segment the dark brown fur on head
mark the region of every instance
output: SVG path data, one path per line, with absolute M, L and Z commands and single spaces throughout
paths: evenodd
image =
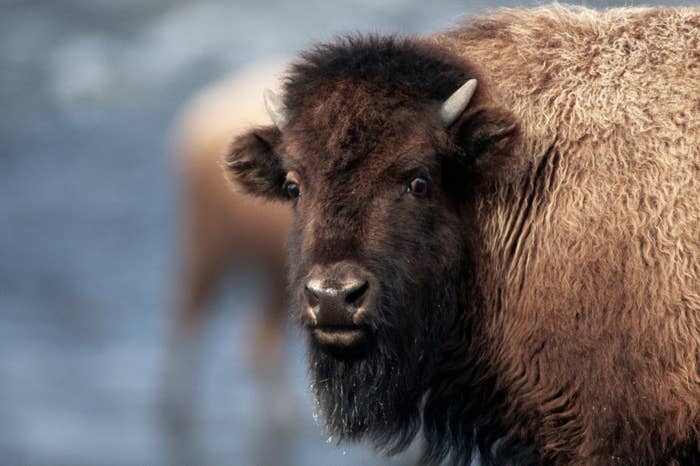
M 372 306 L 362 317 L 361 325 L 371 333 L 361 357 L 344 358 L 323 350 L 310 338 L 309 349 L 316 396 L 331 433 L 350 438 L 370 437 L 377 445 L 392 451 L 404 449 L 421 426 L 421 403 L 430 389 L 440 354 L 460 308 L 466 253 L 461 204 L 483 177 L 484 168 L 497 166 L 494 160 L 506 160 L 519 131 L 513 114 L 492 104 L 485 84 L 480 85 L 469 106 L 452 126 L 444 129 L 437 112 L 441 104 L 467 80 L 480 77 L 473 65 L 417 39 L 372 36 L 347 38 L 314 48 L 292 67 L 285 85 L 285 104 L 290 122 L 282 134 L 274 128 L 256 130 L 234 142 L 227 164 L 242 185 L 254 194 L 282 198 L 284 174 L 291 171 L 298 179 L 302 195 L 294 201 L 295 219 L 289 241 L 292 295 L 298 297 L 312 267 L 349 261 L 362 265 L 372 276 Z M 421 176 L 429 180 L 429 189 L 426 195 L 414 196 L 407 188 L 412 179 Z M 445 454 L 436 447 L 433 460 Z

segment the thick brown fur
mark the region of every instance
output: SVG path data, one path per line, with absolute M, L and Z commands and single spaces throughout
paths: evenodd
M 700 458 L 700 10 L 689 8 L 592 10 L 554 6 L 530 10 L 506 10 L 469 20 L 455 29 L 423 39 L 351 38 L 310 51 L 291 71 L 284 90 L 291 121 L 283 133 L 270 128 L 237 140 L 226 159 L 232 172 L 251 192 L 281 198 L 280 173 L 291 171 L 301 178 L 291 244 L 292 290 L 299 290 L 311 265 L 353 260 L 373 272 L 380 291 L 362 323 L 373 331 L 374 350 L 362 361 L 336 360 L 309 342 L 316 394 L 331 431 L 352 438 L 368 437 L 381 445 L 402 449 L 421 424 L 427 439 L 426 464 L 467 464 L 476 449 L 486 463 L 626 465 L 696 464 Z M 480 85 L 466 112 L 446 131 L 437 120 L 437 106 L 466 79 L 477 77 Z M 405 185 L 419 173 L 431 180 L 429 195 L 420 198 L 405 193 Z

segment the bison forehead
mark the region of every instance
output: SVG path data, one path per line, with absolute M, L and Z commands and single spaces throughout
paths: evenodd
M 317 153 L 362 157 L 376 150 L 382 141 L 390 143 L 396 138 L 399 128 L 396 124 L 396 115 L 393 115 L 381 93 L 373 89 L 368 89 L 360 84 L 346 81 L 314 96 L 308 106 L 297 110 L 294 122 L 298 122 L 294 127 L 298 134 L 308 137 L 307 148 Z
M 322 117 L 302 119 L 285 135 L 285 153 L 288 158 L 288 168 L 302 171 L 313 176 L 336 182 L 356 176 L 377 180 L 380 176 L 433 165 L 436 159 L 435 154 L 440 152 L 445 142 L 439 126 L 430 121 L 422 121 L 414 113 L 407 111 L 397 111 L 391 117 L 371 111 L 355 113 L 351 110 L 341 113 L 330 111 Z

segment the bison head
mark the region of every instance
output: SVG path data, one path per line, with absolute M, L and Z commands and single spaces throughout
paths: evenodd
M 494 104 L 482 79 L 476 87 L 477 71 L 467 62 L 421 40 L 371 37 L 346 39 L 311 50 L 291 67 L 281 98 L 269 93 L 266 104 L 276 125 L 253 130 L 234 141 L 225 162 L 235 181 L 254 194 L 291 203 L 295 216 L 289 240 L 291 290 L 299 320 L 307 333 L 314 392 L 330 432 L 351 438 L 368 437 L 383 446 L 399 449 L 408 444 L 420 426 L 420 407 L 440 358 L 441 348 L 463 313 L 469 250 L 467 238 L 471 220 L 465 206 L 509 152 L 519 128 L 513 114 Z

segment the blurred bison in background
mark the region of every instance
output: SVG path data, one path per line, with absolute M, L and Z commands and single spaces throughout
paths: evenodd
M 527 11 L 506 11 L 470 20 L 458 28 L 426 38 L 352 37 L 311 49 L 292 66 L 280 97 L 268 92 L 267 104 L 276 125 L 250 131 L 236 139 L 226 160 L 233 177 L 253 194 L 290 202 L 294 210 L 290 242 L 292 287 L 300 321 L 307 330 L 313 384 L 330 432 L 352 439 L 368 438 L 391 451 L 402 450 L 422 426 L 427 440 L 423 464 L 467 464 L 477 450 L 484 463 L 627 465 L 685 464 L 700 461 L 700 51 L 700 9 L 619 9 L 603 12 L 554 6 Z
M 279 62 L 253 65 L 230 78 L 207 87 L 185 107 L 176 126 L 174 142 L 177 153 L 181 193 L 181 273 L 166 371 L 165 390 L 171 415 L 175 422 L 190 422 L 193 384 L 195 384 L 202 326 L 211 309 L 210 300 L 225 274 L 233 268 L 257 266 L 268 281 L 264 307 L 259 313 L 257 330 L 248 343 L 253 346 L 256 369 L 265 392 L 273 383 L 284 384 L 281 374 L 282 347 L 288 307 L 286 297 L 284 244 L 289 224 L 289 210 L 287 206 L 255 199 L 246 194 L 233 191 L 223 176 L 220 160 L 234 135 L 239 134 L 257 125 L 271 123 L 260 98 L 263 89 L 276 86 L 281 67 Z M 278 400 L 270 399 L 265 407 L 278 406 Z

